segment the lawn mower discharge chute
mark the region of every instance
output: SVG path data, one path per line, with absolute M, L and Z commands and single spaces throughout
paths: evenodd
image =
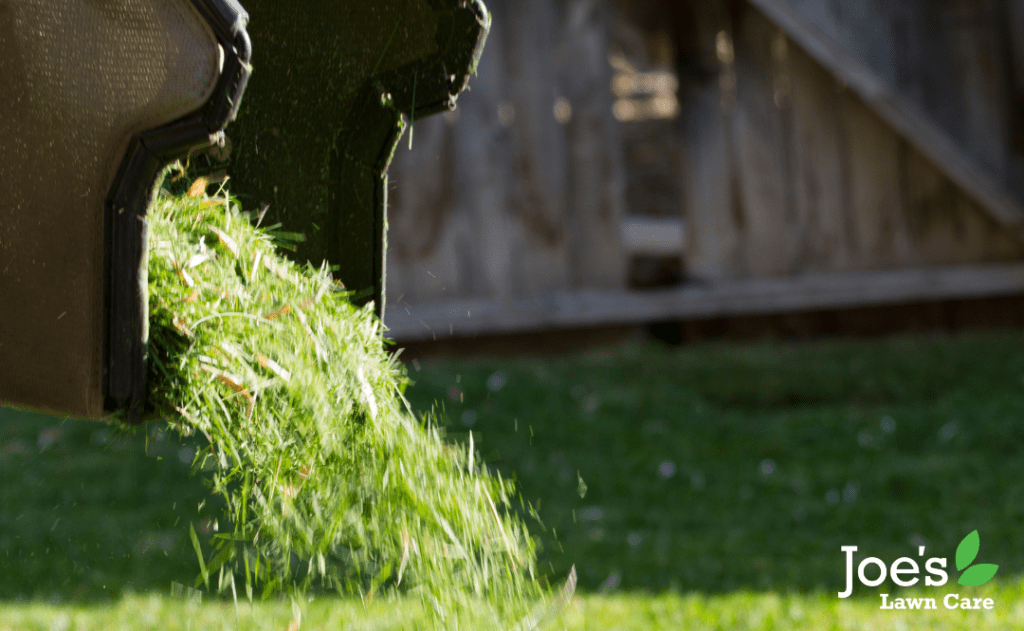
M 233 0 L 11 0 L 0 5 L 0 273 L 0 404 L 77 418 L 100 419 L 121 411 L 131 423 L 143 418 L 146 395 L 147 292 L 146 215 L 160 172 L 175 159 L 187 162 L 201 152 L 224 143 L 225 127 L 238 115 L 239 122 L 230 128 L 232 192 L 254 208 L 269 208 L 270 220 L 308 236 L 293 255 L 300 261 L 332 263 L 338 280 L 382 314 L 386 169 L 406 122 L 453 107 L 480 55 L 490 20 L 480 0 L 333 0 L 321 2 L 253 0 L 244 8 Z

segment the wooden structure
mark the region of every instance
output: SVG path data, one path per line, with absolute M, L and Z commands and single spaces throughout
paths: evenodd
M 667 2 L 631 0 L 491 0 L 495 28 L 472 90 L 446 120 L 416 123 L 413 149 L 395 156 L 388 258 L 388 324 L 395 339 L 408 340 L 565 327 L 1003 295 L 1024 293 L 1024 0 L 843 0 L 695 0 Z M 642 292 L 629 284 L 637 257 L 677 264 L 676 284 Z

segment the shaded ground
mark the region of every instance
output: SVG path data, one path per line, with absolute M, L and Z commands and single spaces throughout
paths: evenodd
M 87 602 L 119 597 L 125 590 L 169 592 L 172 581 L 191 585 L 198 572 L 198 561 L 188 539 L 188 523 L 194 523 L 198 533 L 211 530 L 216 513 L 211 498 L 200 512 L 199 505 L 210 497 L 199 480 L 188 475 L 196 443 L 185 443 L 155 425 L 128 435 L 102 423 L 58 419 L 0 408 L 0 548 L 0 593 L 7 599 L 40 598 L 55 601 Z
M 796 345 L 707 345 L 677 350 L 648 345 L 556 359 L 430 361 L 409 365 L 416 384 L 408 396 L 422 410 L 438 399 L 463 433 L 470 427 L 486 458 L 505 474 L 517 476 L 525 498 L 539 500 L 547 554 L 557 576 L 576 563 L 582 588 L 705 591 L 842 589 L 844 564 L 840 545 L 859 545 L 862 555 L 894 560 L 927 545 L 926 556 L 952 557 L 957 544 L 969 531 L 980 529 L 985 558 L 1002 565 L 1001 576 L 1022 571 L 1024 551 L 1018 528 L 1024 509 L 1024 337 L 1014 334 L 983 334 L 951 338 L 909 338 L 878 342 L 848 342 Z M 578 474 L 588 487 L 585 499 L 578 497 Z

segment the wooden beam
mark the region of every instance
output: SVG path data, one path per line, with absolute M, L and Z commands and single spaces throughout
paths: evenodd
M 627 215 L 620 219 L 620 234 L 623 252 L 630 255 L 671 256 L 680 256 L 684 253 L 685 243 L 685 225 L 682 219 L 677 217 L 652 217 L 636 215 Z
M 720 282 L 710 286 L 690 284 L 662 290 L 557 292 L 513 301 L 468 300 L 417 306 L 392 304 L 386 313 L 387 337 L 402 342 L 568 328 L 707 318 L 724 316 L 768 314 L 807 310 L 844 308 L 888 304 L 901 304 L 944 299 L 965 299 L 1024 294 L 1024 262 L 957 267 L 870 272 L 813 274 L 776 279 L 750 279 Z
M 998 178 L 966 156 L 962 148 L 942 129 L 914 105 L 898 96 L 866 66 L 847 52 L 819 29 L 804 19 L 787 0 L 747 0 L 820 64 L 831 72 L 897 133 L 935 164 L 946 176 L 971 197 L 1000 225 L 1018 231 L 1024 227 L 1024 205 L 1003 187 Z

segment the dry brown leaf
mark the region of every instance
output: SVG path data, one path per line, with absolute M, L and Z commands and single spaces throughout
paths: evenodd
M 176 315 L 172 319 L 172 325 L 183 335 L 187 337 L 191 337 L 191 332 L 187 324 Z
M 210 181 L 205 177 L 198 177 L 192 184 L 189 189 L 187 194 L 191 198 L 199 197 L 205 193 L 205 190 Z
M 291 306 L 287 304 L 280 308 L 267 313 L 263 314 L 262 318 L 272 321 L 278 317 L 289 314 L 291 311 Z

